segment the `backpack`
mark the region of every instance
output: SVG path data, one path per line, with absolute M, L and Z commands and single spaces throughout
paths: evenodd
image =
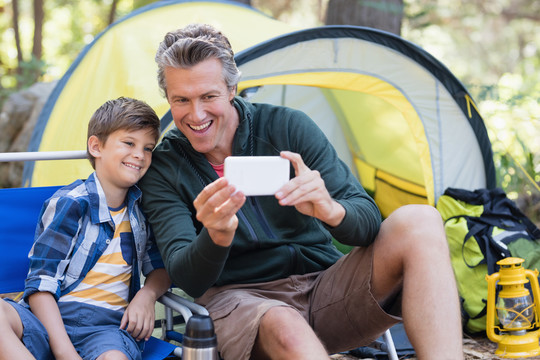
M 533 269 L 540 268 L 540 231 L 517 207 L 514 202 L 510 200 L 502 189 L 479 189 L 474 191 L 452 188 L 448 188 L 438 201 L 436 206 L 443 219 L 453 268 L 456 279 L 462 307 L 462 316 L 464 331 L 470 334 L 480 333 L 486 330 L 486 319 L 487 283 L 485 279 L 486 274 L 491 274 L 497 271 L 496 262 L 506 257 L 519 257 L 524 259 L 524 268 Z

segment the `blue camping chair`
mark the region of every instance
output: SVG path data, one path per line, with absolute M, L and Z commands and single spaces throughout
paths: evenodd
M 41 187 L 0 189 L 0 265 L 0 294 L 19 292 L 23 291 L 25 279 L 28 271 L 28 253 L 33 243 L 35 229 L 43 202 L 62 186 L 48 186 Z M 143 355 L 143 360 L 156 360 L 173 357 L 181 358 L 182 348 L 166 342 L 172 340 L 182 343 L 183 335 L 173 329 L 174 323 L 173 311 L 181 314 L 183 320 L 186 324 L 192 314 L 208 315 L 208 311 L 203 307 L 170 292 L 161 297 L 158 301 L 165 306 L 165 317 L 162 321 L 162 333 L 161 340 L 153 337 L 147 342 Z M 370 346 L 357 349 L 362 356 L 368 353 L 373 357 L 382 356 L 392 360 L 399 360 L 392 334 L 397 335 L 399 342 L 400 355 L 414 354 L 414 350 L 410 345 L 402 327 L 395 326 L 387 331 Z M 82 159 L 86 157 L 86 151 L 76 151 L 4 153 L 0 153 L 0 162 L 38 160 Z
M 44 201 L 57 190 L 59 186 L 45 187 L 21 188 L 0 189 L 0 294 L 19 293 L 24 290 L 24 282 L 28 272 L 28 253 L 34 241 L 34 234 L 40 211 Z M 171 292 L 164 295 L 159 300 L 165 307 L 165 318 L 162 339 L 167 340 L 174 340 L 182 343 L 182 334 L 173 331 L 173 310 L 181 314 L 186 323 L 193 313 L 207 315 L 207 310 L 203 307 L 193 303 Z M 157 360 L 172 357 L 181 357 L 181 348 L 175 345 L 153 337 L 147 342 L 143 355 L 143 360 Z

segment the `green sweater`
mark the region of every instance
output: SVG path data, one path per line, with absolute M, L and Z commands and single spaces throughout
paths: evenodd
M 238 213 L 239 225 L 231 246 L 224 247 L 214 244 L 207 232 L 196 218 L 193 201 L 204 187 L 219 177 L 204 156 L 193 149 L 184 135 L 177 129 L 170 130 L 154 151 L 152 165 L 140 184 L 143 194 L 143 207 L 152 225 L 166 267 L 174 283 L 193 297 L 198 297 L 214 285 L 263 282 L 287 277 L 293 274 L 302 274 L 324 270 L 337 261 L 341 254 L 332 243 L 332 237 L 346 245 L 363 246 L 372 243 L 380 227 L 381 216 L 377 207 L 344 163 L 338 159 L 336 152 L 317 125 L 302 112 L 288 108 L 264 104 L 250 104 L 237 96 L 234 104 L 240 116 L 240 123 L 234 138 L 233 156 L 278 156 L 282 149 L 299 153 L 308 167 L 319 171 L 331 196 L 344 206 L 347 215 L 339 226 L 331 228 L 314 218 L 303 215 L 293 207 L 281 207 L 273 196 L 249 197 Z

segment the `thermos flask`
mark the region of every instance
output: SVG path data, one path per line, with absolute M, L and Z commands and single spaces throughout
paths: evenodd
M 217 339 L 214 330 L 213 320 L 207 315 L 193 315 L 188 321 L 183 339 L 182 354 L 182 360 L 218 360 L 217 349 Z

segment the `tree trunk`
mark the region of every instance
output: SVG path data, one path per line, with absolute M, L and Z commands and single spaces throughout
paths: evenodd
M 18 0 L 12 0 L 13 18 L 13 26 L 16 46 L 17 52 L 17 62 L 18 60 L 17 72 L 19 75 L 22 71 L 21 65 L 23 61 L 23 56 L 21 46 L 20 34 L 19 29 L 19 7 Z
M 118 0 L 113 0 L 111 6 L 109 14 L 108 23 L 108 25 L 111 25 L 115 20 L 115 16 Z
M 43 5 L 44 0 L 34 0 L 34 34 L 32 54 L 36 60 L 41 60 L 42 56 L 42 45 L 43 33 L 44 11 L 44 3 Z
M 399 35 L 401 31 L 401 23 L 403 15 L 403 0 L 329 0 L 326 18 L 326 25 L 354 25 L 371 27 L 383 30 Z

